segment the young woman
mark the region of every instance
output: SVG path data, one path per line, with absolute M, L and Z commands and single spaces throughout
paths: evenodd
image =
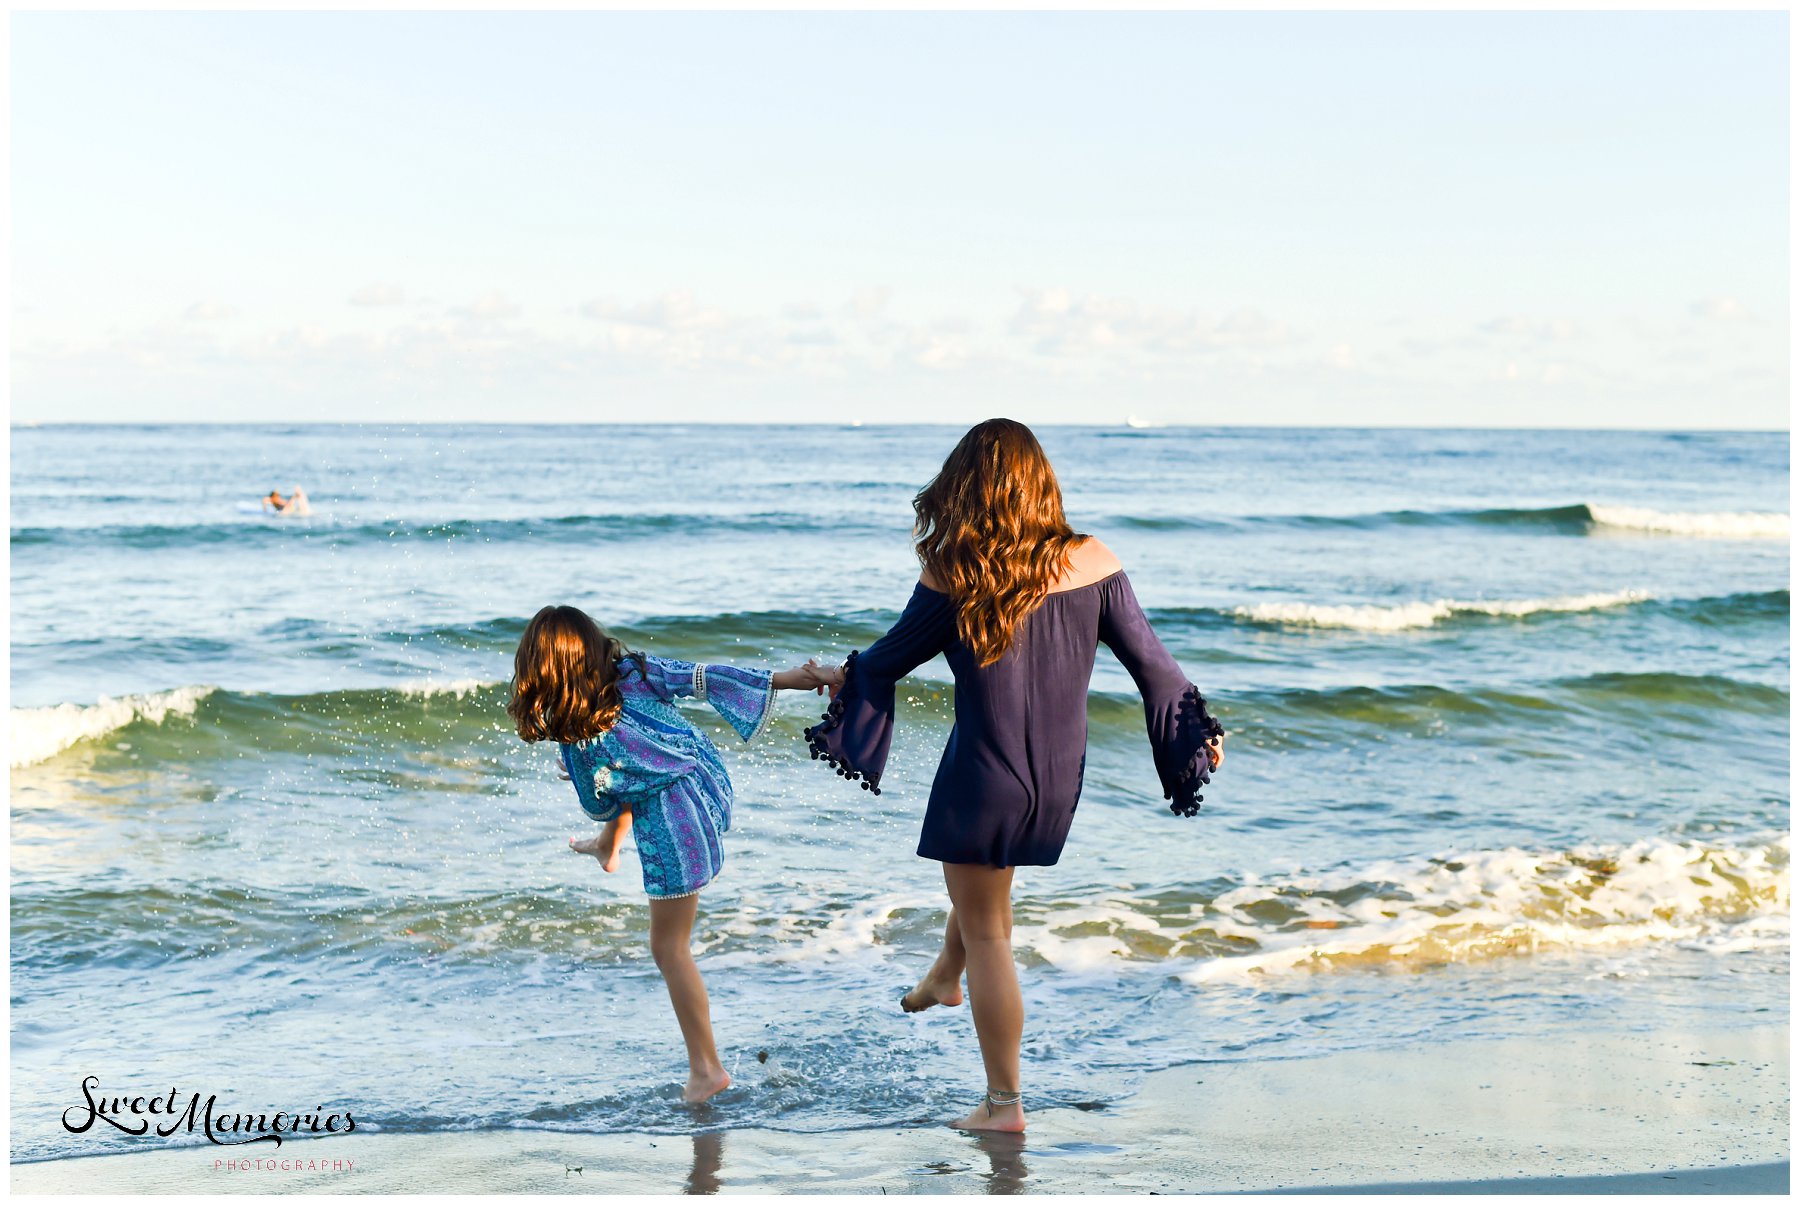
M 1056 864 L 1075 811 L 1085 766 L 1088 688 L 1099 642 L 1107 645 L 1130 672 L 1144 700 L 1149 738 L 1165 796 L 1178 815 L 1196 814 L 1202 786 L 1222 761 L 1222 727 L 1206 711 L 1204 700 L 1152 631 L 1115 556 L 1098 540 L 1074 532 L 1065 519 L 1057 479 L 1037 439 L 1023 424 L 995 418 L 970 429 L 914 503 L 921 577 L 899 622 L 867 650 L 851 654 L 823 722 L 806 732 L 813 754 L 875 793 L 889 753 L 897 680 L 941 652 L 955 677 L 955 722 L 931 791 L 917 854 L 941 862 L 951 904 L 941 952 L 916 987 L 901 1000 L 908 1012 L 961 1003 L 965 969 L 987 1080 L 986 1100 L 954 1125 L 963 1129 L 1021 1131 L 1026 1127 L 1018 1067 L 1024 1011 L 1011 952 L 1011 888 L 1015 867 Z

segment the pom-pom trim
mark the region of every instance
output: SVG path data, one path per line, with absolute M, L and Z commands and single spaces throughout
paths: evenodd
M 1170 809 L 1177 816 L 1190 817 L 1198 815 L 1204 798 L 1198 789 L 1211 783 L 1211 764 L 1206 742 L 1224 734 L 1224 729 L 1218 720 L 1207 712 L 1205 699 L 1191 682 L 1184 692 L 1176 710 L 1179 731 L 1197 731 L 1200 743 L 1165 790 L 1165 797 L 1171 800 Z
M 880 795 L 879 775 L 865 773 L 828 748 L 825 738 L 843 724 L 846 697 L 858 652 L 853 651 L 845 662 L 845 683 L 822 716 L 819 724 L 806 728 L 803 735 L 807 741 L 812 760 L 824 760 L 837 775 L 851 781 L 859 781 L 861 788 L 875 795 Z

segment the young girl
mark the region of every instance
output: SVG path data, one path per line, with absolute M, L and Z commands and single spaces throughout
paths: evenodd
M 629 652 L 577 607 L 547 606 L 530 620 L 517 651 L 508 711 L 524 741 L 557 741 L 565 777 L 572 781 L 584 811 L 607 826 L 596 840 L 570 843 L 573 851 L 597 856 L 608 873 L 617 868 L 619 846 L 627 829 L 634 831 L 649 904 L 651 953 L 665 980 L 687 1049 L 690 1073 L 683 1100 L 701 1102 L 730 1086 L 714 1045 L 707 994 L 689 946 L 699 893 L 721 871 L 721 834 L 728 830 L 733 796 L 729 776 L 714 744 L 673 707 L 674 698 L 689 696 L 706 701 L 748 742 L 761 732 L 771 719 L 774 690 L 819 688 L 842 683 L 841 671 L 813 664 L 774 673 L 722 665 L 702 665 Z

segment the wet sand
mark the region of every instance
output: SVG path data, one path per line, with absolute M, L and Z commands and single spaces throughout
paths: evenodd
M 1055 1109 L 1036 1114 L 1028 1137 L 972 1137 L 932 1127 L 803 1134 L 741 1128 L 682 1137 L 508 1130 L 433 1134 L 378 1133 L 286 1144 L 279 1152 L 198 1146 L 12 1166 L 13 1193 L 381 1192 L 706 1193 L 716 1192 L 1029 1193 L 1431 1192 L 1436 1193 L 1786 1193 L 1788 1189 L 1788 1032 L 1781 1024 L 1740 1031 L 1474 1040 L 1313 1058 L 1195 1065 L 1150 1075 L 1131 1099 L 1103 1110 Z M 342 1171 L 224 1170 L 217 1160 L 348 1161 Z

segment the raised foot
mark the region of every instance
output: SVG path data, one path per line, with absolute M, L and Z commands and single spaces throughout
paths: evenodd
M 591 838 L 581 839 L 570 838 L 569 845 L 571 852 L 594 857 L 601 862 L 602 868 L 606 873 L 612 873 L 617 870 L 620 860 L 620 855 L 617 849 L 607 850 L 604 835 L 599 835 Z
M 901 998 L 901 1008 L 908 1013 L 916 1013 L 938 1005 L 954 1007 L 962 1004 L 964 999 L 960 977 L 944 982 L 928 976 Z
M 682 1097 L 684 1103 L 691 1104 L 702 1103 L 728 1088 L 731 1084 L 730 1076 L 722 1069 L 709 1072 L 691 1072 L 690 1076 Z
M 990 1106 L 985 1101 L 962 1119 L 947 1124 L 952 1128 L 967 1131 L 1012 1133 L 1023 1133 L 1026 1128 L 1026 1116 L 1021 1103 L 999 1106 Z

